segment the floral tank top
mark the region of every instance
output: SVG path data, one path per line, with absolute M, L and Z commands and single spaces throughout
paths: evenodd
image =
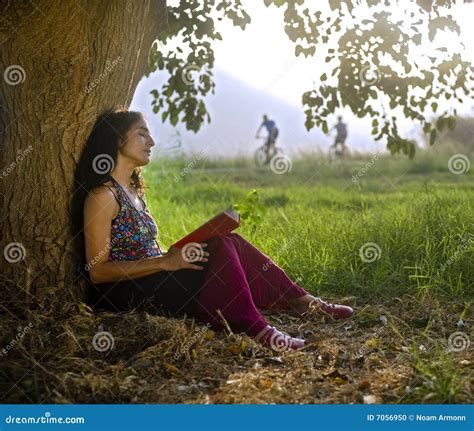
M 141 211 L 136 209 L 131 200 L 120 184 L 111 177 L 112 182 L 116 188 L 120 210 L 116 217 L 112 220 L 111 231 L 110 254 L 108 260 L 136 260 L 149 257 L 160 256 L 162 252 L 156 240 L 158 229 L 156 224 L 145 202 L 140 198 L 145 209 Z

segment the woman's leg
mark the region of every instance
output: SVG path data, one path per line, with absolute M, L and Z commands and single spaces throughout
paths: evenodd
M 170 272 L 166 271 L 157 272 L 144 277 L 94 285 L 95 291 L 93 307 L 115 311 L 125 311 L 135 309 L 155 314 L 164 314 L 170 316 L 179 316 L 184 314 L 193 315 L 196 304 L 196 300 L 204 280 L 206 270 L 184 269 Z
M 282 268 L 240 235 L 235 233 L 231 233 L 227 235 L 234 243 L 249 284 L 253 300 L 256 306 L 262 308 L 272 308 L 291 309 L 293 300 L 308 296 L 308 292 L 290 279 Z
M 210 254 L 204 282 L 197 300 L 197 316 L 202 320 L 211 324 L 214 328 L 220 329 L 224 326 L 218 311 L 223 315 L 233 331 L 246 333 L 251 336 L 255 336 L 267 327 L 267 322 L 257 309 L 254 302 L 249 284 L 233 239 L 227 235 L 222 237 L 214 237 L 207 241 L 208 245 L 207 250 Z
M 311 309 L 318 309 L 335 319 L 341 319 L 349 317 L 353 314 L 353 309 L 349 306 L 328 303 L 320 298 L 310 294 L 287 277 L 285 272 L 268 257 L 239 235 L 235 233 L 228 234 L 236 245 L 243 267 L 245 268 L 254 301 L 257 307 L 268 308 L 278 308 L 289 309 L 300 315 Z

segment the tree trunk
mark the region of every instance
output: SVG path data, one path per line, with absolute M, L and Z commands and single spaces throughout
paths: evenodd
M 0 31 L 2 81 L 0 130 L 2 210 L 1 220 L 2 244 L 2 299 L 22 303 L 36 300 L 42 304 L 84 299 L 85 285 L 77 281 L 75 270 L 77 258 L 69 228 L 69 202 L 75 167 L 88 134 L 98 114 L 103 110 L 116 104 L 129 105 L 138 82 L 147 71 L 149 49 L 166 22 L 166 0 L 115 0 L 111 1 L 59 0 L 29 2 L 22 0 L 1 6 Z

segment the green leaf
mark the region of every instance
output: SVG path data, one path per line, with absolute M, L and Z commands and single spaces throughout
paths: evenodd
M 437 119 L 436 124 L 436 129 L 441 132 L 442 131 L 443 131 L 447 124 L 447 120 L 445 117 L 441 116 Z
M 452 116 L 449 116 L 447 119 L 447 125 L 449 129 L 449 130 L 453 131 L 456 126 L 456 122 L 457 123 L 456 117 Z
M 415 146 L 414 142 L 409 142 L 408 154 L 409 158 L 409 159 L 413 159 L 415 155 L 416 150 L 416 146 Z

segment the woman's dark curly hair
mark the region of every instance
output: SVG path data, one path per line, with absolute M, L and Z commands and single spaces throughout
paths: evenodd
M 111 172 L 116 164 L 119 147 L 125 143 L 127 133 L 133 125 L 144 117 L 142 112 L 130 111 L 122 107 L 118 107 L 107 110 L 99 115 L 88 138 L 76 168 L 71 200 L 70 205 L 70 214 L 72 234 L 79 259 L 78 268 L 82 268 L 86 261 L 83 228 L 84 219 L 83 214 L 85 198 L 91 190 L 111 180 Z M 136 167 L 131 176 L 131 185 L 142 198 L 144 194 L 144 185 L 140 167 Z

